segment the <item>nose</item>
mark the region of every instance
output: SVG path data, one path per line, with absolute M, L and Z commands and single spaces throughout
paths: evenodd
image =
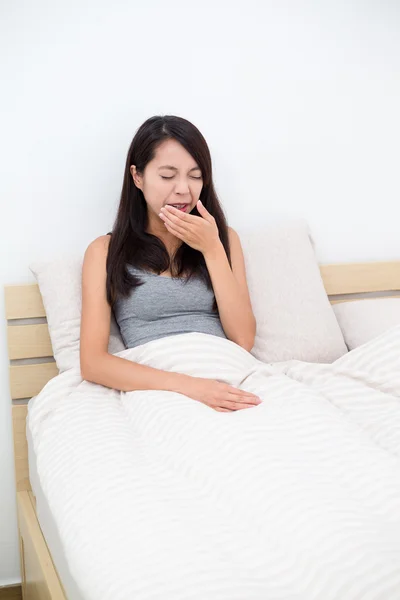
M 182 177 L 177 180 L 175 188 L 175 192 L 178 194 L 183 195 L 188 194 L 190 190 L 187 178 L 183 177 Z

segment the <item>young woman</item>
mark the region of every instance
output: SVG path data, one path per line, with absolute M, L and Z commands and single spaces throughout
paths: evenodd
M 206 141 L 198 129 L 187 120 L 174 116 L 154 116 L 145 121 L 137 131 L 128 152 L 119 208 L 112 232 L 94 240 L 85 251 L 82 279 L 82 308 L 80 352 L 82 377 L 86 380 L 123 391 L 154 389 L 176 391 L 222 412 L 252 407 L 262 402 L 257 396 L 219 381 L 155 369 L 108 353 L 111 313 L 114 314 L 127 349 L 158 338 L 193 331 L 227 338 L 249 351 L 253 348 L 256 326 L 248 291 L 242 250 L 238 234 L 228 226 L 213 185 L 211 156 Z

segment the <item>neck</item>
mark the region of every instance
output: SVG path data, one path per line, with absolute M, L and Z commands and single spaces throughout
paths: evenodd
M 165 245 L 171 256 L 182 243 L 177 237 L 172 234 L 167 230 L 163 221 L 159 217 L 151 218 L 149 213 L 148 225 L 146 229 L 146 232 L 155 236 L 159 238 Z

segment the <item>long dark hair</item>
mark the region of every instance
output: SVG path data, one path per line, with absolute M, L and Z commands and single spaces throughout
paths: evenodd
M 131 272 L 127 270 L 127 265 L 161 273 L 169 269 L 179 277 L 183 272 L 188 280 L 195 275 L 201 277 L 211 290 L 212 285 L 203 254 L 185 243 L 181 244 L 171 259 L 163 241 L 156 236 L 146 232 L 148 222 L 147 205 L 142 191 L 134 184 L 130 169 L 131 165 L 136 165 L 137 172 L 142 174 L 147 164 L 154 158 L 157 147 L 166 140 L 175 139 L 190 153 L 201 170 L 203 181 L 200 199 L 207 210 L 215 219 L 221 241 L 231 264 L 227 221 L 217 196 L 212 179 L 212 165 L 210 151 L 202 134 L 194 125 L 184 118 L 168 116 L 154 116 L 146 120 L 137 130 L 128 151 L 119 206 L 111 234 L 106 265 L 107 273 L 106 286 L 107 300 L 112 308 L 118 298 L 127 296 L 133 288 L 144 283 Z M 201 216 L 195 207 L 190 214 Z M 217 311 L 216 301 L 213 310 Z

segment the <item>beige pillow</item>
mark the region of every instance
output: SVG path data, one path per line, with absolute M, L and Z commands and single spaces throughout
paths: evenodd
M 245 259 L 247 277 L 253 310 L 257 321 L 257 330 L 255 344 L 251 352 L 257 358 L 265 362 L 277 362 L 295 359 L 310 362 L 330 363 L 346 353 L 347 349 L 342 334 L 323 284 L 308 225 L 303 219 L 292 219 L 254 229 L 236 228 L 241 240 Z
M 349 350 L 356 348 L 370 341 L 383 333 L 389 329 L 400 324 L 400 298 L 381 298 L 356 300 L 333 305 L 333 309 L 343 334 L 344 338 Z
M 80 363 L 79 353 L 80 343 L 81 297 L 81 281 L 83 257 L 57 258 L 51 261 L 35 262 L 29 266 L 38 283 L 47 317 L 48 327 L 54 355 L 59 371 L 62 372 L 74 367 L 79 367 Z M 125 349 L 118 326 L 113 316 L 111 320 L 108 351 L 113 354 Z

